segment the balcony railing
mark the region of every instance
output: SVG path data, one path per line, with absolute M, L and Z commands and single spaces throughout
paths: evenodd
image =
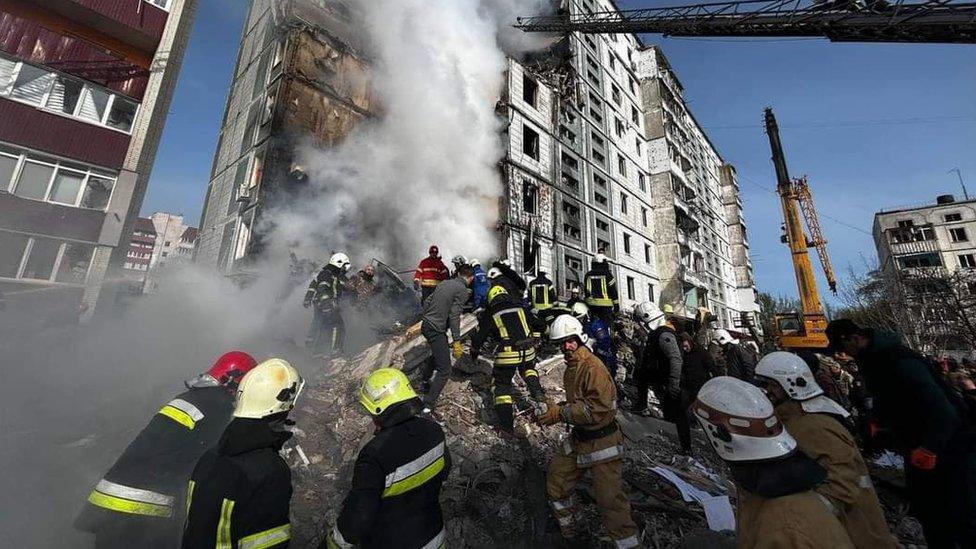
M 923 241 L 904 242 L 900 243 L 890 242 L 889 244 L 892 255 L 898 256 L 934 252 L 938 252 L 939 248 L 938 241 L 934 240 L 921 240 Z

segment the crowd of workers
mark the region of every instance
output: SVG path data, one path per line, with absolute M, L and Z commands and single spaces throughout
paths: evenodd
M 362 384 L 358 401 L 377 427 L 375 436 L 359 451 L 348 496 L 321 548 L 396 547 L 431 549 L 444 546 L 445 530 L 439 499 L 442 484 L 452 468 L 436 405 L 455 361 L 463 358 L 461 312 L 471 310 L 479 320 L 467 354 L 476 362 L 483 352 L 492 356 L 492 400 L 499 433 L 506 439 L 516 438 L 514 377 L 521 375 L 533 404 L 530 417 L 541 426 L 564 425 L 567 431 L 548 467 L 546 494 L 561 537 L 573 545 L 577 482 L 588 472 L 606 535 L 615 548 L 638 547 L 640 539 L 622 483 L 624 439 L 616 419 L 619 405 L 629 400 L 631 413 L 650 416 L 649 391 L 653 391 L 666 421 L 675 422 L 682 453 L 692 455 L 692 417 L 718 456 L 727 462 L 738 494 L 737 537 L 738 547 L 896 547 L 860 448 L 891 448 L 904 456 L 908 498 L 931 548 L 967 547 L 976 539 L 976 431 L 973 427 L 972 363 L 931 362 L 901 344 L 895 335 L 865 329 L 848 320 L 832 321 L 827 330 L 831 348 L 817 355 L 775 351 L 759 357 L 758 348 L 718 328 L 707 339 L 678 329 L 673 311 L 648 301 L 635 306 L 637 357 L 627 373 L 618 371 L 619 299 L 608 259 L 599 253 L 570 301 L 559 301 L 554 283 L 542 272 L 528 282 L 505 260 L 495 261 L 486 273 L 477 260 L 455 257 L 449 270 L 434 245 L 415 271 L 415 288 L 421 295 L 421 332 L 432 352 L 415 383 L 394 367 L 375 370 Z M 187 383 L 188 390 L 165 405 L 96 485 L 76 525 L 96 534 L 97 547 L 267 548 L 288 546 L 291 473 L 278 452 L 290 436 L 288 415 L 305 384 L 299 372 L 284 360 L 273 358 L 259 364 L 244 352 L 223 355 L 208 372 Z M 337 252 L 311 283 L 304 303 L 315 311 L 307 345 L 316 352 L 341 353 L 343 325 L 340 306 L 343 294 L 372 278 L 364 269 L 353 282 L 345 280 L 350 258 Z M 547 394 L 535 368 L 540 355 L 554 347 L 566 358 L 562 402 Z

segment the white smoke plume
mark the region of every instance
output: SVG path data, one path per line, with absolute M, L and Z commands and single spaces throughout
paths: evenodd
M 383 116 L 360 125 L 340 147 L 325 151 L 310 145 L 301 150 L 300 163 L 306 168 L 312 190 L 311 198 L 273 213 L 272 247 L 325 256 L 332 250 L 347 250 L 355 258 L 377 257 L 400 267 L 408 267 L 425 254 L 428 244 L 437 243 L 446 257 L 456 254 L 487 259 L 500 255 L 496 226 L 504 190 L 498 165 L 505 152 L 501 130 L 506 122 L 495 114 L 494 107 L 501 95 L 507 53 L 513 55 L 546 44 L 544 39 L 521 37 L 525 34 L 511 27 L 517 15 L 537 13 L 551 2 L 544 0 L 361 0 L 356 4 L 367 36 L 374 89 Z

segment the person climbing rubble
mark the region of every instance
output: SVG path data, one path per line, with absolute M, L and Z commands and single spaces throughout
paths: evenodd
M 356 274 L 350 281 L 350 285 L 356 296 L 356 305 L 357 309 L 362 310 L 368 308 L 370 301 L 376 292 L 377 288 L 375 280 L 375 269 L 372 264 L 368 264 L 363 269 L 359 270 Z
M 432 411 L 436 405 L 437 400 L 447 381 L 452 367 L 451 356 L 456 360 L 461 358 L 463 351 L 460 328 L 460 318 L 463 306 L 468 300 L 471 286 L 474 277 L 472 267 L 463 264 L 458 270 L 458 276 L 440 283 L 423 303 L 421 331 L 431 350 L 431 356 L 424 364 L 421 373 L 425 395 L 424 399 L 425 411 Z M 449 330 L 454 342 L 449 346 L 447 336 Z
M 85 506 L 74 523 L 77 530 L 95 533 L 95 546 L 99 548 L 172 547 L 178 543 L 183 520 L 181 500 L 194 465 L 207 449 L 215 444 L 230 420 L 234 404 L 234 394 L 242 377 L 256 366 L 256 360 L 243 351 L 231 351 L 220 356 L 206 373 L 186 382 L 187 390 L 165 404 L 129 445 L 91 492 Z
M 538 314 L 552 307 L 557 300 L 557 296 L 554 285 L 545 272 L 539 271 L 537 275 L 528 285 L 529 297 L 534 314 Z
M 571 435 L 563 443 L 550 462 L 546 484 L 547 496 L 563 537 L 571 541 L 576 535 L 574 524 L 574 493 L 578 482 L 587 470 L 591 472 L 596 501 L 602 516 L 604 528 L 617 548 L 625 549 L 639 546 L 636 526 L 631 516 L 630 502 L 622 487 L 623 436 L 616 421 L 616 388 L 606 368 L 586 345 L 587 337 L 580 322 L 569 314 L 556 318 L 550 330 L 550 339 L 561 345 L 567 364 L 563 380 L 567 400 L 559 405 L 551 397 L 536 411 L 539 425 L 552 425 L 564 423 L 572 427 Z
M 591 315 L 601 318 L 608 326 L 612 325 L 614 315 L 618 314 L 620 307 L 618 291 L 615 278 L 611 271 L 608 256 L 598 252 L 593 258 L 590 271 L 584 275 L 584 301 L 589 308 Z
M 419 415 L 423 405 L 400 369 L 380 368 L 371 373 L 364 382 L 359 393 L 359 402 L 372 419 L 376 429 L 375 435 L 359 452 L 353 471 L 352 486 L 342 505 L 335 526 L 325 540 L 319 545 L 319 549 L 344 549 L 358 547 L 365 549 L 396 548 L 410 549 L 437 548 L 444 546 L 446 532 L 439 499 L 442 486 L 451 469 L 451 458 L 442 428 L 435 422 Z
M 430 245 L 428 252 L 428 256 L 421 260 L 415 272 L 414 279 L 414 289 L 421 292 L 421 303 L 425 302 L 427 298 L 431 295 L 440 282 L 446 280 L 450 277 L 450 272 L 441 259 L 437 245 Z
M 691 455 L 691 436 L 686 403 L 682 403 L 681 385 L 683 366 L 683 356 L 676 331 L 664 312 L 652 302 L 648 301 L 638 305 L 639 315 L 642 323 L 649 331 L 641 353 L 641 361 L 635 373 L 637 384 L 637 394 L 632 410 L 635 414 L 649 416 L 647 388 L 651 386 L 660 403 L 665 420 L 675 424 L 683 455 Z
M 826 396 L 804 360 L 792 353 L 778 351 L 767 355 L 759 361 L 756 370 L 756 382 L 762 388 L 773 405 L 775 415 L 795 439 L 801 451 L 813 459 L 827 471 L 827 481 L 814 488 L 816 492 L 828 500 L 855 547 L 860 549 L 897 547 L 895 539 L 891 534 L 870 477 L 868 469 L 852 435 L 836 418 L 848 418 L 849 413 L 838 403 Z
M 609 328 L 601 318 L 589 315 L 589 309 L 585 303 L 576 303 L 572 309 L 572 314 L 584 325 L 584 332 L 588 337 L 594 353 L 608 369 L 612 379 L 616 380 L 618 363 L 616 352 Z
M 827 478 L 827 471 L 815 461 L 797 449 L 797 443 L 776 417 L 771 403 L 759 388 L 736 378 L 720 376 L 705 383 L 692 406 L 692 413 L 703 428 L 715 452 L 728 463 L 738 494 L 736 545 L 742 549 L 781 547 L 800 547 L 812 549 L 845 549 L 854 547 L 844 528 L 833 513 L 829 501 L 815 491 Z
M 487 295 L 490 284 L 486 273 L 482 267 L 479 260 L 472 258 L 468 263 L 471 267 L 473 271 L 472 294 L 471 303 L 472 301 L 472 308 L 475 312 L 485 307 L 487 303 Z
M 311 349 L 313 354 L 321 356 L 327 354 L 334 356 L 342 352 L 345 336 L 345 325 L 341 309 L 343 295 L 350 285 L 345 276 L 350 266 L 349 256 L 340 252 L 332 255 L 327 265 L 323 267 L 309 285 L 304 300 L 304 307 L 313 309 L 313 319 L 306 340 L 306 348 Z
M 196 464 L 187 489 L 187 515 L 182 544 L 183 549 L 244 548 L 285 548 L 291 536 L 289 512 L 292 490 L 290 468 L 278 452 L 293 433 L 284 429 L 288 415 L 306 383 L 296 369 L 284 359 L 272 358 L 261 363 L 245 375 L 240 384 L 232 419 L 215 447 L 207 451 Z
M 500 430 L 514 435 L 514 418 L 513 381 L 516 371 L 520 374 L 529 389 L 532 399 L 539 401 L 546 397 L 535 367 L 536 357 L 534 335 L 543 329 L 542 323 L 501 285 L 495 285 L 488 291 L 488 307 L 479 317 L 478 329 L 472 339 L 470 354 L 472 361 L 476 361 L 485 342 L 491 337 L 497 345 L 492 372 L 493 384 L 492 388 L 494 409 L 498 418 Z

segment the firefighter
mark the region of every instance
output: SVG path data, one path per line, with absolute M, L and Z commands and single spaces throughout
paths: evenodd
M 615 278 L 611 272 L 608 257 L 602 253 L 598 253 L 593 258 L 591 270 L 584 275 L 584 301 L 590 309 L 591 315 L 599 317 L 610 326 L 614 315 L 620 312 L 619 297 Z
M 421 260 L 415 272 L 414 281 L 414 288 L 421 292 L 421 303 L 423 303 L 441 281 L 447 280 L 450 276 L 450 272 L 441 259 L 438 246 L 431 245 L 428 252 L 429 256 Z
M 560 344 L 567 362 L 564 378 L 566 402 L 558 404 L 551 398 L 536 411 L 540 425 L 552 425 L 562 422 L 572 427 L 571 437 L 563 442 L 551 461 L 547 477 L 547 495 L 564 537 L 571 540 L 575 535 L 573 520 L 573 494 L 579 480 L 587 470 L 591 472 L 596 501 L 601 513 L 605 530 L 614 541 L 615 547 L 624 549 L 638 546 L 637 528 L 631 516 L 629 499 L 622 489 L 623 436 L 616 422 L 616 389 L 604 365 L 588 350 L 582 324 L 568 314 L 555 319 L 550 331 L 550 339 Z
M 156 547 L 175 546 L 178 542 L 183 519 L 180 502 L 194 464 L 204 452 L 216 442 L 230 419 L 238 381 L 257 364 L 249 354 L 239 351 L 231 351 L 221 356 L 206 373 L 186 382 L 188 389 L 164 405 L 149 423 L 129 445 L 91 492 L 88 501 L 75 523 L 76 529 L 94 533 L 96 548 L 120 547 Z
M 459 268 L 463 265 L 469 265 L 467 258 L 462 255 L 457 255 L 452 258 L 453 271 L 451 273 L 450 277 L 456 277 Z
M 632 410 L 635 414 L 649 416 L 647 390 L 651 386 L 660 403 L 665 420 L 675 424 L 682 453 L 689 456 L 692 452 L 690 426 L 687 411 L 691 398 L 690 393 L 683 401 L 681 387 L 683 364 L 683 356 L 674 326 L 669 321 L 667 315 L 652 302 L 647 301 L 638 306 L 639 315 L 648 333 L 635 374 L 637 385 L 637 396 Z
M 584 331 L 590 339 L 592 348 L 597 357 L 604 363 L 611 375 L 611 379 L 615 380 L 617 372 L 617 357 L 609 329 L 600 318 L 590 316 L 588 308 L 584 303 L 576 303 L 572 309 L 572 314 L 584 325 Z
M 474 278 L 472 284 L 472 307 L 476 312 L 486 306 L 487 302 L 487 295 L 490 285 L 487 275 L 481 265 L 479 260 L 473 258 L 468 262 L 473 271 Z
M 493 382 L 493 404 L 502 431 L 512 434 L 514 430 L 513 378 L 516 371 L 522 376 L 534 400 L 540 401 L 546 396 L 535 369 L 536 355 L 534 335 L 542 331 L 542 323 L 501 285 L 493 285 L 489 291 L 487 309 L 479 317 L 479 327 L 472 339 L 470 355 L 475 362 L 486 340 L 491 336 L 497 344 L 492 374 Z
M 288 414 L 293 407 L 305 383 L 299 372 L 285 360 L 272 358 L 256 366 L 241 381 L 231 423 L 227 427 L 216 446 L 202 456 L 193 471 L 187 490 L 187 517 L 182 544 L 183 549 L 222 548 L 233 549 L 287 547 L 290 536 L 289 508 L 292 491 L 290 469 L 279 453 L 283 445 L 292 435 L 285 427 Z
M 304 300 L 304 306 L 313 308 L 313 320 L 306 341 L 306 346 L 316 355 L 330 354 L 335 355 L 341 352 L 345 335 L 345 326 L 341 311 L 341 300 L 348 284 L 345 274 L 351 265 L 347 255 L 343 253 L 336 253 L 331 256 L 328 264 L 322 268 L 309 285 Z
M 577 303 L 581 302 L 585 303 L 581 288 L 577 285 L 573 285 L 570 289 L 570 299 L 566 303 L 570 308 Z
M 557 300 L 556 292 L 553 283 L 547 276 L 545 272 L 539 271 L 537 276 L 530 282 L 528 288 L 530 301 L 533 311 L 537 314 L 552 307 Z
M 402 371 L 391 368 L 381 368 L 370 374 L 361 388 L 359 402 L 372 417 L 376 430 L 375 436 L 362 448 L 355 463 L 351 490 L 342 505 L 335 527 L 319 547 L 325 549 L 360 547 L 364 549 L 382 549 L 393 548 L 414 549 L 443 547 L 445 536 L 444 522 L 439 500 L 442 485 L 451 470 L 451 459 L 443 431 L 437 423 L 418 414 L 423 406 Z
M 473 269 L 465 265 L 459 268 L 458 276 L 438 285 L 428 299 L 424 301 L 421 325 L 421 332 L 431 350 L 431 355 L 421 368 L 421 374 L 423 382 L 425 413 L 432 411 L 435 407 L 440 393 L 443 389 L 450 375 L 452 365 L 451 358 L 460 359 L 463 355 L 460 327 L 460 319 L 463 306 L 468 302 L 470 292 L 469 287 L 473 281 Z M 448 343 L 448 332 L 450 332 L 452 343 Z
M 829 506 L 829 502 L 814 490 L 827 478 L 827 472 L 811 458 L 797 450 L 797 443 L 774 415 L 773 406 L 759 388 L 736 378 L 721 376 L 705 382 L 692 406 L 692 412 L 704 430 L 715 452 L 729 464 L 730 473 L 737 487 L 738 501 L 736 542 L 739 548 L 802 547 L 812 549 L 854 548 L 849 537 Z
M 527 287 L 525 280 L 513 269 L 511 260 L 507 259 L 501 259 L 492 263 L 492 269 L 497 271 L 496 277 L 493 279 L 493 283 L 503 285 L 510 295 L 517 296 L 520 300 L 524 297 Z M 493 271 L 489 270 L 489 278 L 492 278 L 490 274 Z
M 827 481 L 814 490 L 827 499 L 856 547 L 860 549 L 877 548 L 896 548 L 896 543 L 890 532 L 866 465 L 851 434 L 837 419 L 847 419 L 849 414 L 841 405 L 826 396 L 804 360 L 794 354 L 786 352 L 773 352 L 763 358 L 756 367 L 756 379 L 774 406 L 775 415 L 795 439 L 800 449 L 827 470 Z

